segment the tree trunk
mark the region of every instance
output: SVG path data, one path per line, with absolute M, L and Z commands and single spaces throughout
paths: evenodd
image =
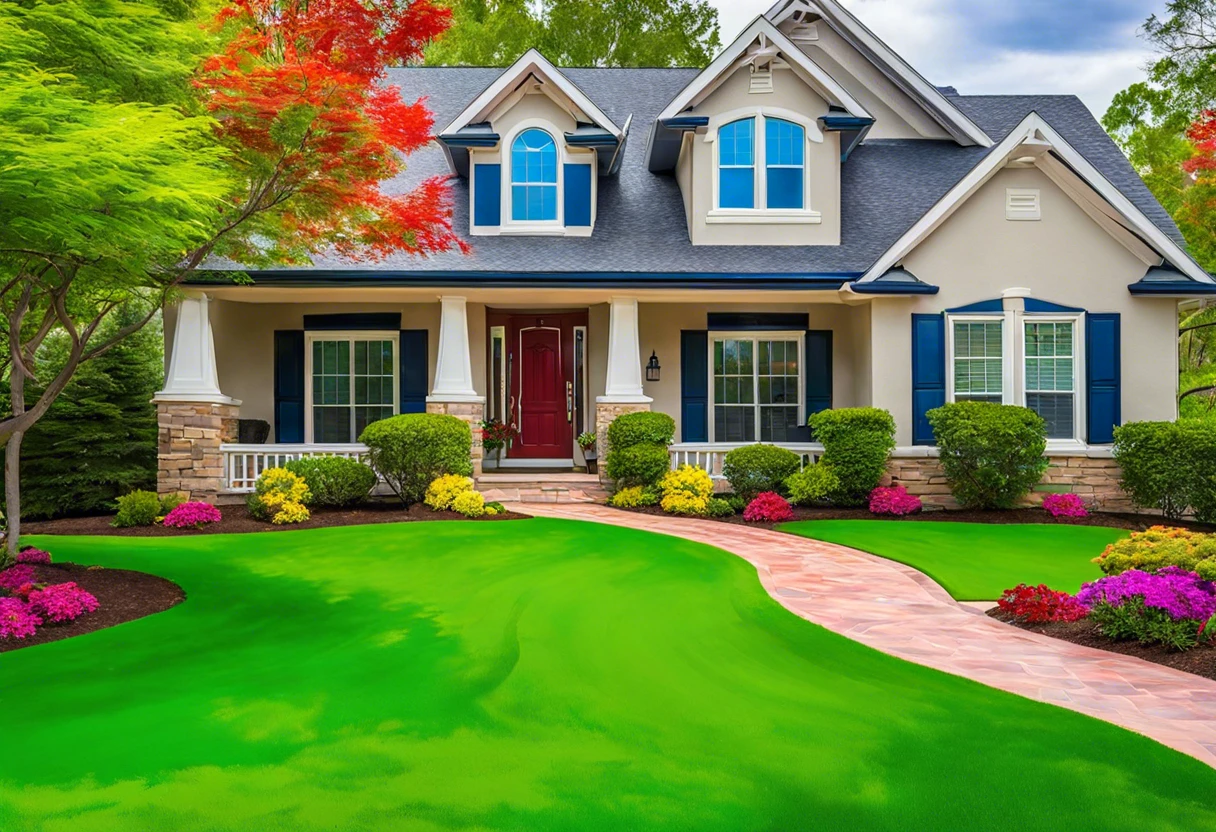
M 0 566 L 15 558 L 18 551 L 21 521 L 20 498 L 20 449 L 25 432 L 14 432 L 9 438 L 5 446 L 5 460 L 4 464 L 5 480 L 5 513 L 7 521 L 7 533 L 6 550 L 0 557 Z

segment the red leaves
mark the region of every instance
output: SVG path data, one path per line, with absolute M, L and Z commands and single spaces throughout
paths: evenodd
M 1043 584 L 1033 587 L 1025 584 L 1021 584 L 1005 591 L 997 603 L 1000 609 L 1017 617 L 1034 623 L 1059 621 L 1070 622 L 1080 620 L 1088 615 L 1089 610 L 1073 596 L 1065 592 L 1055 591 Z
M 1216 110 L 1205 110 L 1200 115 L 1199 119 L 1191 125 L 1187 132 L 1187 137 L 1194 147 L 1195 155 L 1182 164 L 1185 171 L 1192 173 L 1198 173 L 1202 171 L 1216 171 Z
M 450 24 L 450 12 L 429 0 L 367 3 L 363 0 L 231 0 L 215 19 L 229 36 L 224 52 L 205 60 L 195 84 L 245 180 L 232 198 L 237 224 L 253 218 L 248 235 L 271 240 L 270 246 L 253 244 L 238 231 L 229 247 L 246 255 L 255 248 L 271 261 L 298 262 L 302 252 L 314 253 L 330 247 L 345 255 L 377 260 L 399 252 L 426 254 L 467 247 L 452 230 L 450 197 L 443 179 L 430 179 L 410 194 L 387 196 L 380 186 L 402 172 L 402 157 L 430 142 L 433 120 L 423 101 L 402 102 L 398 89 L 382 85 L 385 68 L 421 59 L 423 47 Z

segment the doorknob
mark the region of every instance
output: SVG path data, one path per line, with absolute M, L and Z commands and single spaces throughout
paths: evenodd
M 571 382 L 567 381 L 566 386 L 567 414 L 568 422 L 572 423 L 573 419 L 573 386 Z

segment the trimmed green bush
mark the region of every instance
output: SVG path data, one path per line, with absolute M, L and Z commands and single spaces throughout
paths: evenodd
M 940 460 L 953 494 L 963 507 L 981 509 L 1011 509 L 1040 482 L 1049 464 L 1044 455 L 1046 447 L 1046 424 L 1040 416 L 1028 408 L 984 402 L 957 402 L 929 411 L 927 415 L 940 448 Z
M 622 449 L 644 444 L 661 445 L 665 447 L 672 443 L 675 432 L 675 422 L 671 416 L 658 412 L 643 411 L 623 414 L 610 423 L 607 433 L 608 450 Z
M 708 503 L 707 516 L 715 518 L 729 517 L 737 514 L 729 501 L 719 498 L 711 498 Z
M 811 416 L 809 422 L 817 441 L 824 445 L 825 451 L 818 464 L 829 467 L 839 481 L 839 486 L 828 496 L 832 503 L 844 506 L 868 506 L 869 495 L 885 474 L 888 458 L 895 445 L 895 421 L 888 411 L 878 408 L 846 408 L 819 412 Z
M 827 501 L 831 495 L 840 489 L 840 481 L 830 466 L 821 463 L 805 467 L 803 470 L 792 475 L 784 482 L 790 501 L 798 505 L 810 505 Z
M 756 444 L 735 449 L 726 454 L 723 466 L 723 474 L 730 484 L 733 492 L 749 502 L 762 492 L 783 492 L 785 481 L 800 469 L 801 457 L 792 451 L 772 445 Z
M 361 434 L 359 441 L 368 446 L 371 467 L 406 505 L 421 502 L 430 483 L 444 474 L 472 475 L 471 448 L 472 439 L 470 425 L 454 416 L 438 414 L 404 414 L 372 423 Z
M 112 526 L 122 528 L 153 525 L 162 514 L 162 501 L 154 491 L 137 490 L 117 498 L 117 513 Z
M 1202 522 L 1216 522 L 1216 424 L 1195 420 L 1175 422 L 1140 422 L 1127 424 L 1115 429 L 1114 455 L 1122 470 L 1121 485 L 1137 507 L 1161 510 L 1167 518 L 1178 519 L 1191 510 Z
M 160 498 L 161 508 L 161 516 L 166 516 L 175 508 L 184 503 L 189 501 L 188 497 L 184 494 L 178 493 L 171 493 Z
M 308 505 L 315 506 L 349 507 L 365 501 L 377 482 L 376 474 L 370 467 L 351 458 L 334 456 L 309 457 L 287 462 L 283 467 L 303 478 L 311 494 Z
M 640 444 L 634 446 L 612 450 L 608 456 L 605 470 L 608 477 L 612 479 L 617 489 L 641 486 L 654 486 L 670 469 L 670 458 L 666 445 Z

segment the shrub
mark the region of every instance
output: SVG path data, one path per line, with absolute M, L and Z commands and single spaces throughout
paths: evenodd
M 218 508 L 204 502 L 185 502 L 174 509 L 164 518 L 163 525 L 172 528 L 200 528 L 204 525 L 221 521 L 222 516 Z
M 26 547 L 18 552 L 16 559 L 17 564 L 33 564 L 38 565 L 49 564 L 53 561 L 50 553 L 33 547 Z
M 670 469 L 670 459 L 666 445 L 642 444 L 610 452 L 606 462 L 605 472 L 618 488 L 655 485 Z
M 255 492 L 246 503 L 256 519 L 268 520 L 277 525 L 292 524 L 306 521 L 310 516 L 306 505 L 312 495 L 303 477 L 284 467 L 265 469 L 255 483 Z
M 372 467 L 406 505 L 422 501 L 431 482 L 446 474 L 471 476 L 473 472 L 471 458 L 472 431 L 467 423 L 453 416 L 437 414 L 405 414 L 374 422 L 363 431 L 359 440 L 369 447 L 369 461 Z
M 456 497 L 461 494 L 474 491 L 475 487 L 474 481 L 469 477 L 457 475 L 445 475 L 436 479 L 428 486 L 423 502 L 434 511 L 451 510 Z
M 607 438 L 609 452 L 642 445 L 660 445 L 666 447 L 672 443 L 675 432 L 675 422 L 671 416 L 658 412 L 641 411 L 623 414 L 614 419 L 608 427 Z
M 487 515 L 496 516 L 508 513 L 508 511 L 502 503 L 496 501 L 485 503 L 485 511 Z
M 757 444 L 734 449 L 726 454 L 723 467 L 723 475 L 730 482 L 733 492 L 749 501 L 759 494 L 765 492 L 778 492 L 783 488 L 786 480 L 798 471 L 801 465 L 801 457 L 793 452 L 773 445 Z
M 1194 573 L 1177 567 L 1168 567 L 1152 573 L 1132 569 L 1117 576 L 1109 576 L 1084 585 L 1077 598 L 1090 609 L 1091 618 L 1096 621 L 1104 634 L 1115 639 L 1135 639 L 1143 643 L 1161 643 L 1180 651 L 1194 647 L 1203 632 L 1207 631 L 1210 639 L 1213 632 L 1206 627 L 1216 614 L 1216 585 Z
M 660 505 L 665 512 L 674 514 L 700 516 L 707 515 L 714 487 L 710 475 L 702 468 L 685 464 L 665 475 L 660 482 L 662 493 Z
M 895 446 L 895 422 L 890 413 L 880 408 L 848 408 L 825 411 L 812 415 L 809 421 L 817 441 L 823 444 L 825 451 L 819 462 L 828 466 L 839 480 L 839 486 L 830 496 L 831 502 L 844 506 L 866 506 L 870 494 L 885 474 L 888 457 Z
M 1021 584 L 1016 587 L 1006 590 L 998 601 L 998 608 L 1028 622 L 1071 622 L 1081 620 L 1088 615 L 1089 609 L 1073 596 L 1065 592 L 1053 590 L 1042 584 L 1035 587 L 1025 584 Z
M 785 482 L 785 488 L 791 501 L 798 505 L 809 505 L 824 502 L 840 488 L 840 480 L 829 466 L 820 463 L 808 466 L 787 478 Z
M 1171 566 L 1197 572 L 1209 580 L 1216 579 L 1216 535 L 1198 533 L 1179 528 L 1155 526 L 1143 532 L 1133 532 L 1131 536 L 1111 543 L 1095 561 L 1106 575 L 1116 575 L 1132 570 L 1152 572 Z
M 64 623 L 72 621 L 84 614 L 96 611 L 100 607 L 97 598 L 73 582 L 67 582 L 33 590 L 29 595 L 28 601 L 30 611 L 51 623 Z
M 0 589 L 6 590 L 10 592 L 16 592 L 25 585 L 33 583 L 36 579 L 36 572 L 32 565 L 24 564 L 19 564 L 0 571 Z
M 723 498 L 732 509 L 735 514 L 742 514 L 746 509 L 748 502 L 740 496 L 736 494 L 731 494 Z
M 940 449 L 941 463 L 955 498 L 966 508 L 991 509 L 1011 509 L 1039 483 L 1049 464 L 1044 455 L 1046 447 L 1046 424 L 1038 414 L 1027 408 L 990 403 L 968 401 L 947 404 L 927 413 Z
M 1082 498 L 1078 495 L 1069 493 L 1067 494 L 1050 494 L 1044 497 L 1041 505 L 1052 517 L 1070 517 L 1083 518 L 1089 515 Z
M 892 516 L 904 516 L 921 511 L 923 507 L 922 502 L 919 497 L 909 494 L 904 486 L 900 484 L 887 487 L 879 486 L 872 491 L 869 502 L 869 511 L 875 515 Z
M 470 490 L 457 494 L 452 501 L 451 506 L 452 510 L 469 518 L 480 517 L 486 513 L 484 496 L 478 492 Z
M 622 489 L 616 492 L 609 498 L 608 503 L 611 506 L 621 508 L 634 508 L 643 505 L 642 501 L 644 490 L 642 486 L 635 486 Z
M 773 523 L 786 522 L 792 520 L 794 515 L 790 504 L 780 495 L 774 492 L 765 492 L 754 498 L 747 506 L 743 515 L 745 521 L 752 522 L 766 522 Z
M 1160 509 L 1167 518 L 1179 519 L 1190 509 L 1201 522 L 1216 522 L 1216 423 L 1200 421 L 1130 423 L 1114 429 L 1114 456 L 1122 471 L 1121 486 L 1139 508 Z
M 27 604 L 20 599 L 0 597 L 0 640 L 14 639 L 19 640 L 26 638 L 35 634 L 37 627 L 43 623 L 42 619 L 32 612 Z
M 167 515 L 180 505 L 188 501 L 188 496 L 178 493 L 171 493 L 160 498 L 160 512 L 162 517 Z
M 159 517 L 164 516 L 161 499 L 155 492 L 138 490 L 117 498 L 117 513 L 112 524 L 115 527 L 122 528 L 153 525 Z
M 729 501 L 721 498 L 710 498 L 707 505 L 706 515 L 715 518 L 721 518 L 733 516 L 736 512 Z
M 354 459 L 337 456 L 318 456 L 289 461 L 283 467 L 302 478 L 311 494 L 307 504 L 311 506 L 348 507 L 356 505 L 366 500 L 377 482 L 376 474 L 370 467 Z

